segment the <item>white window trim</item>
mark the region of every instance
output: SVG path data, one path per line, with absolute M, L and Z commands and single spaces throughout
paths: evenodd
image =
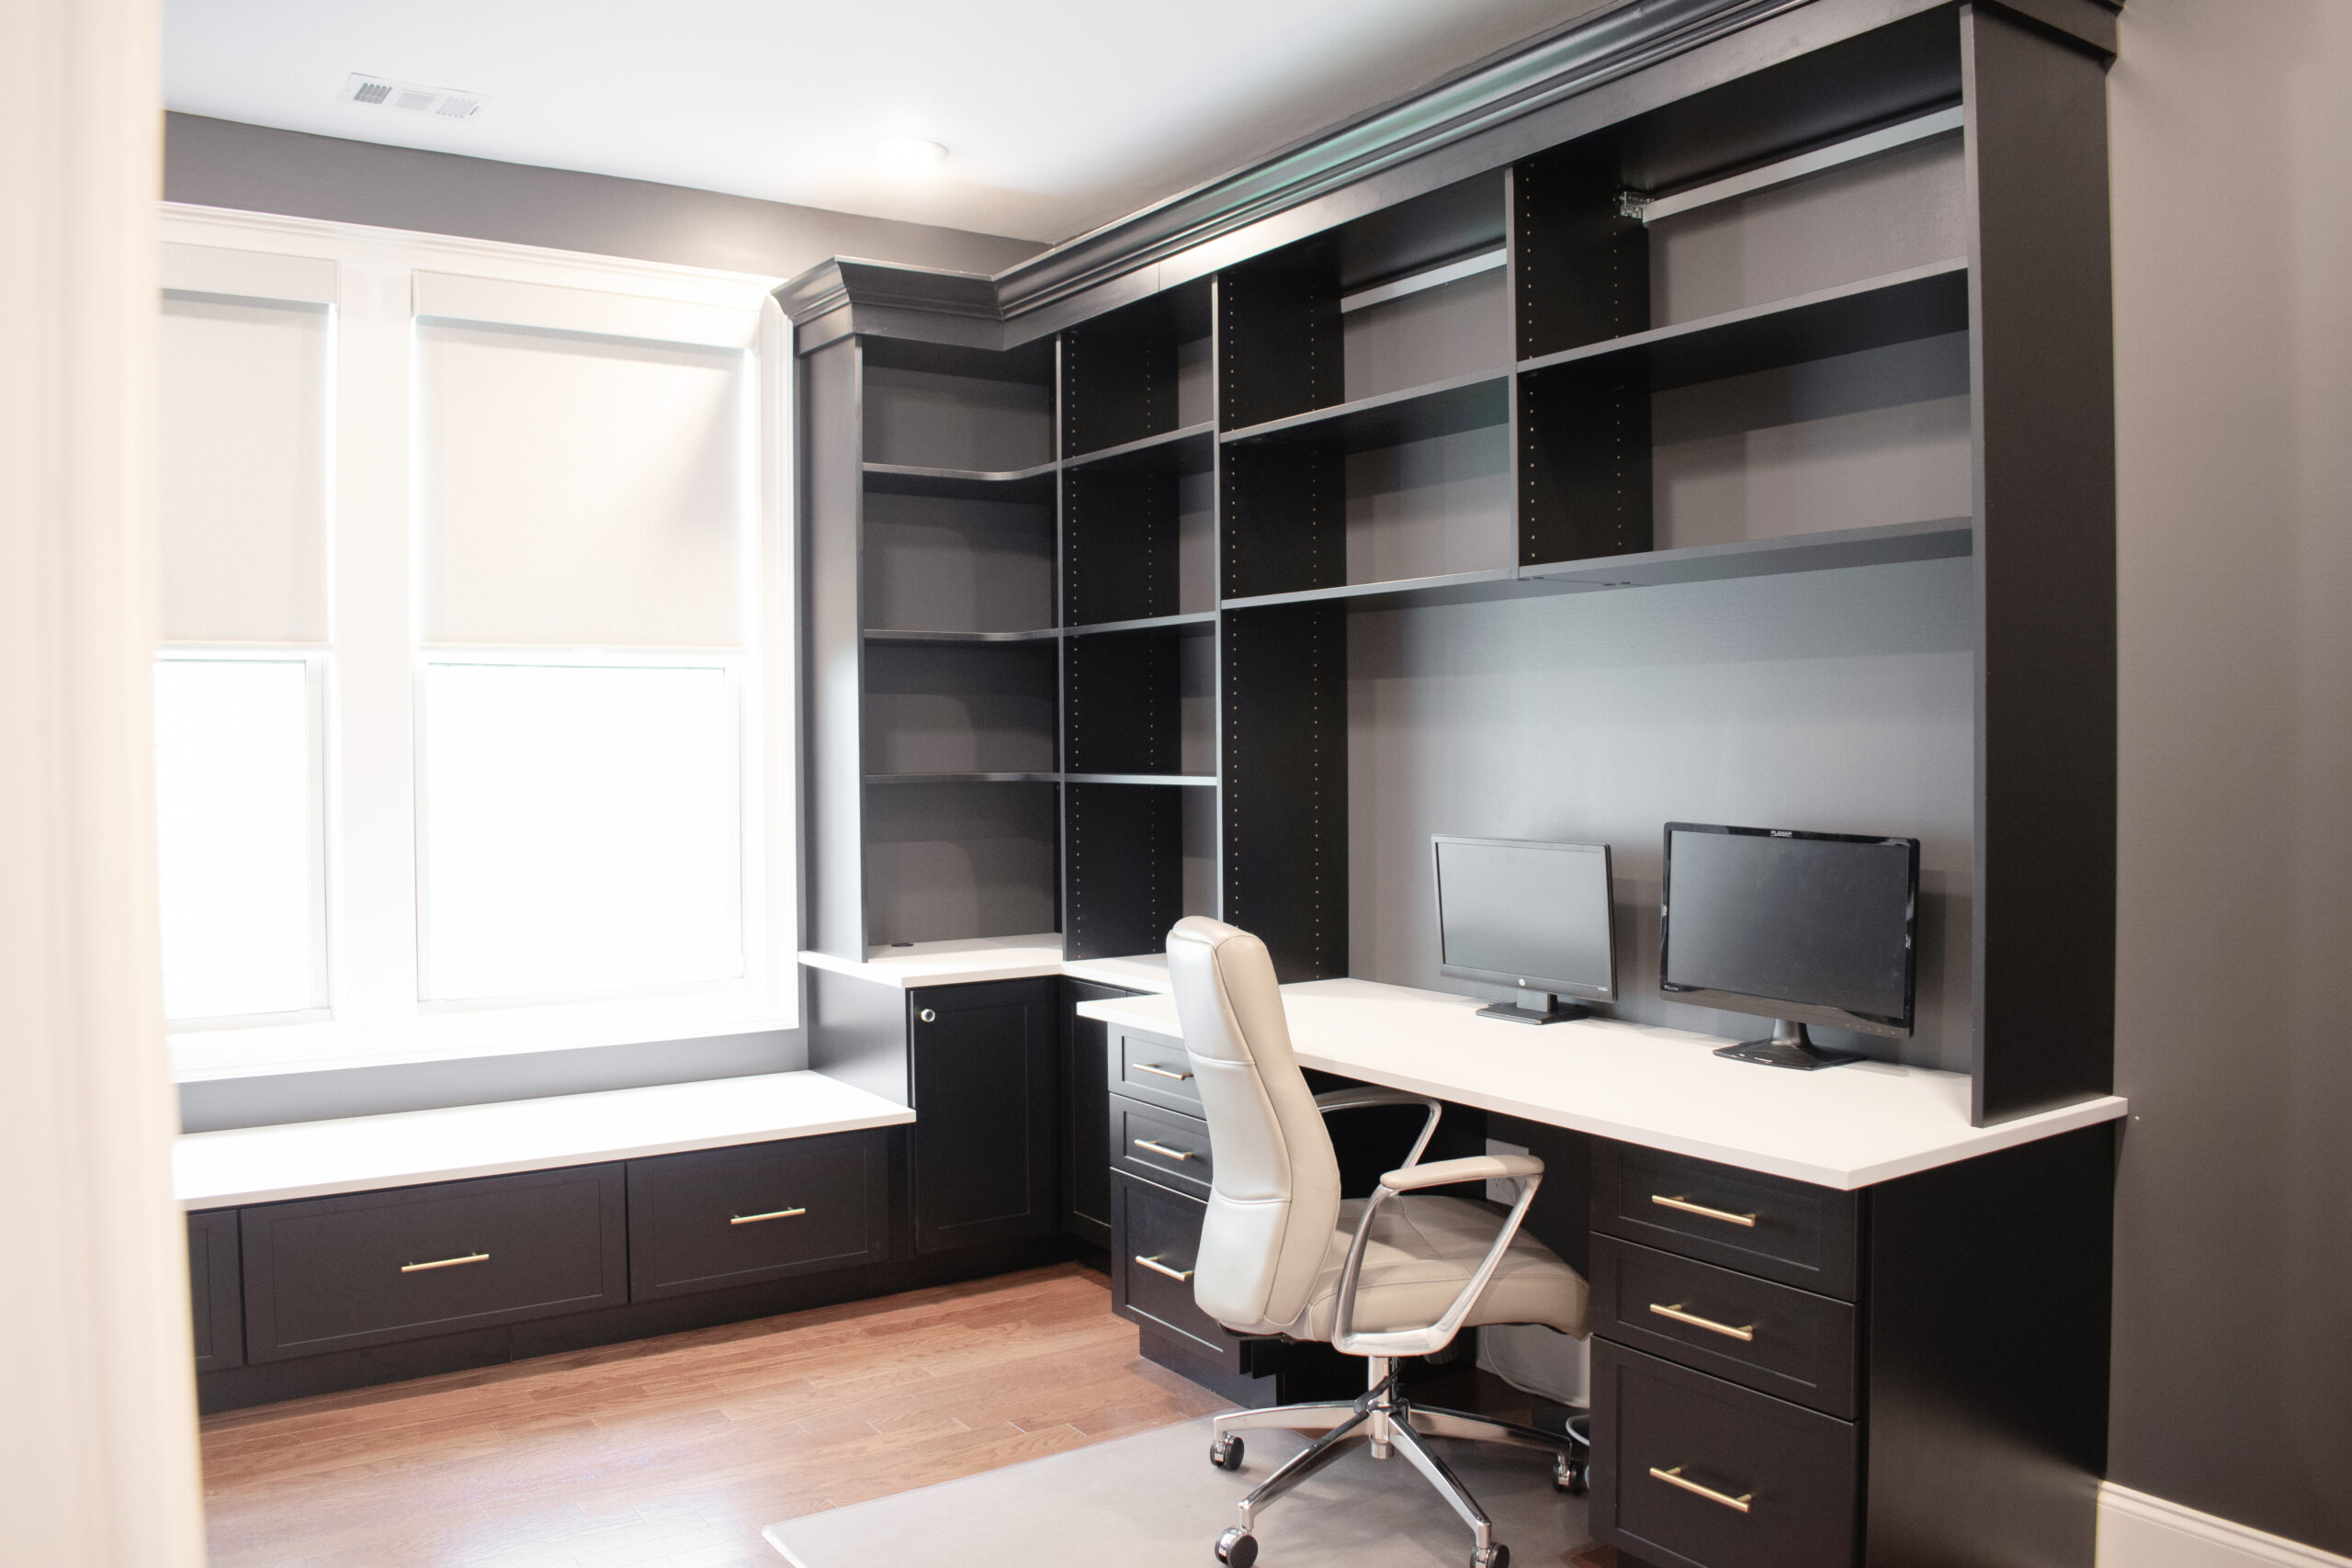
M 768 1032 L 797 1025 L 797 875 L 794 803 L 797 721 L 793 624 L 791 341 L 769 277 L 367 226 L 163 202 L 160 229 L 164 243 L 286 258 L 283 266 L 249 265 L 253 285 L 203 277 L 210 291 L 283 290 L 270 276 L 315 280 L 333 265 L 335 338 L 331 419 L 330 651 L 324 705 L 328 1015 L 186 1028 L 169 1036 L 175 1078 L 183 1081 Z M 761 484 L 750 592 L 759 608 L 748 644 L 723 656 L 740 664 L 751 743 L 742 758 L 745 976 L 741 982 L 684 992 L 528 1005 L 420 1003 L 414 696 L 423 657 L 412 568 L 413 334 L 419 313 L 445 320 L 452 310 L 471 319 L 746 346 L 754 354 Z M 326 654 L 317 644 L 233 644 L 239 651 Z M 534 660 L 560 650 L 514 649 Z

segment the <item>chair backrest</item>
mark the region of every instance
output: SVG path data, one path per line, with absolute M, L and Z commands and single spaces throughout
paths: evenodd
M 1293 1053 L 1273 965 L 1262 941 L 1244 931 L 1204 917 L 1187 917 L 1170 930 L 1167 948 L 1176 1008 L 1209 1128 L 1214 1154 L 1213 1186 L 1195 1263 L 1195 1300 L 1200 1308 L 1227 1326 L 1249 1331 L 1289 1324 L 1302 1312 L 1323 1265 L 1338 1219 L 1341 1181 L 1330 1138 Z

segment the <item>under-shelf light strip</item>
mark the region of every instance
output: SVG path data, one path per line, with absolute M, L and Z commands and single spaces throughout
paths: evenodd
M 1637 206 L 1644 224 L 1711 204 L 1790 182 L 1834 167 L 1882 154 L 1906 145 L 1962 129 L 1962 109 L 1955 106 L 1747 172 L 1661 197 L 1645 198 L 1638 193 L 1627 193 L 1628 207 Z

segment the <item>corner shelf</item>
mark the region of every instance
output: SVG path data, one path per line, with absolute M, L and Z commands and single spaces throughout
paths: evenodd
M 863 776 L 868 785 L 947 784 L 1057 784 L 1063 775 L 1050 772 L 1001 772 L 995 773 L 871 773 Z
M 1051 461 L 1022 469 L 1000 471 L 952 469 L 870 462 L 861 465 L 865 488 L 870 492 L 948 499 L 1050 504 L 1053 499 L 1053 477 L 1059 465 Z
M 1967 330 L 1969 321 L 1967 263 L 1963 258 L 1940 262 L 1785 299 L 1574 347 L 1521 362 L 1517 369 L 1525 376 L 1584 366 L 1596 372 L 1626 374 L 1654 392 Z
M 866 628 L 860 633 L 862 639 L 869 645 L 898 646 L 983 645 L 1018 644 L 1051 641 L 1064 635 L 1062 628 L 1049 627 L 1036 629 L 997 632 L 951 631 L 887 628 Z

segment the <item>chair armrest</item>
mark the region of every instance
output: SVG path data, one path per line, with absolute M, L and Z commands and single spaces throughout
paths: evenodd
M 1324 1113 L 1363 1108 L 1398 1105 L 1417 1105 L 1436 1111 L 1441 1103 L 1429 1097 L 1373 1086 L 1361 1086 L 1348 1089 L 1329 1091 L 1313 1097 L 1317 1109 Z
M 1390 1106 L 1420 1106 L 1427 1111 L 1426 1120 L 1400 1168 L 1414 1168 L 1428 1145 L 1442 1117 L 1443 1103 L 1432 1098 L 1374 1086 L 1360 1086 L 1328 1092 L 1313 1097 L 1318 1111 L 1326 1116 L 1335 1111 L 1364 1108 Z
M 1545 1168 L 1541 1158 L 1525 1155 L 1491 1155 L 1464 1156 L 1392 1170 L 1380 1177 L 1380 1185 L 1393 1192 L 1408 1192 L 1430 1187 L 1481 1180 L 1519 1179 L 1542 1176 Z

